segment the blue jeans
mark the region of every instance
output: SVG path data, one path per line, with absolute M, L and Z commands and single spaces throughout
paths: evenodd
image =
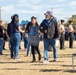
M 49 53 L 49 46 L 51 45 L 53 49 L 54 60 L 55 59 L 59 58 L 58 57 L 57 53 L 56 44 L 54 43 L 56 43 L 55 39 L 44 39 L 44 60 L 48 60 L 49 58 L 48 51 Z
M 27 56 L 28 56 L 30 52 L 31 54 L 31 48 L 30 50 L 31 45 L 29 44 L 28 43 L 27 52 Z
M 13 33 L 15 34 L 11 34 L 10 40 L 11 48 L 11 57 L 15 57 L 14 58 L 18 57 L 19 46 L 20 46 L 21 34 L 19 33 Z
M 24 39 L 24 47 L 27 48 L 28 46 L 28 38 L 26 36 Z
M 0 38 L 0 54 L 2 54 L 3 47 L 4 43 L 4 39 L 2 38 Z

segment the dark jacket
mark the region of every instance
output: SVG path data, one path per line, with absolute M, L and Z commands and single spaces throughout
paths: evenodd
M 44 34 L 44 39 L 47 39 L 48 38 L 48 34 L 50 39 L 53 38 L 59 38 L 60 34 L 59 33 L 59 27 L 55 18 L 53 17 L 50 21 L 50 23 L 46 22 L 48 21 L 44 19 L 40 25 L 40 29 L 39 27 L 40 31 Z M 45 33 L 45 30 L 47 30 L 47 33 Z
M 3 38 L 4 36 L 4 32 L 3 34 L 4 27 L 2 26 L 0 26 L 0 38 Z

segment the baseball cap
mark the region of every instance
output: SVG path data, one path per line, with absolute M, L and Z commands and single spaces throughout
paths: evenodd
M 44 15 L 53 15 L 51 11 L 46 11 L 48 12 L 44 13 Z

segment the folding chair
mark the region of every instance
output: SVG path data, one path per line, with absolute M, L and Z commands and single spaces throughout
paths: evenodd
M 74 58 L 76 55 L 76 53 L 72 54 L 72 60 L 73 72 L 74 70 Z

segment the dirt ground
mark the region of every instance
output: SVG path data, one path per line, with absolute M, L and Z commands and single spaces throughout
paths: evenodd
M 23 49 L 19 50 L 19 54 L 20 60 L 17 61 L 17 60 L 10 59 L 10 52 L 8 48 L 8 44 L 6 41 L 6 49 L 8 50 L 4 50 L 3 53 L 5 55 L 1 56 L 0 57 L 0 75 L 76 75 L 76 59 L 75 62 L 75 66 L 74 64 L 75 68 L 75 71 L 73 71 L 72 64 L 72 54 L 76 52 L 76 42 L 74 42 L 74 47 L 73 49 L 69 49 L 68 46 L 68 41 L 66 41 L 65 44 L 65 50 L 60 50 L 58 45 L 58 48 L 57 46 L 58 52 L 58 62 L 53 62 L 53 53 L 51 52 L 49 52 L 49 60 L 50 62 L 51 63 L 47 64 L 42 63 L 43 59 L 44 61 L 43 54 L 43 50 L 44 52 L 43 46 L 43 42 L 40 42 L 40 48 L 39 46 L 42 55 L 42 59 L 41 62 L 39 62 L 38 61 L 35 63 L 31 63 L 32 57 L 33 56 L 30 56 L 26 57 L 26 52 L 23 47 L 23 42 L 21 42 L 21 46 L 22 48 Z M 36 57 L 37 59 L 37 54 Z

